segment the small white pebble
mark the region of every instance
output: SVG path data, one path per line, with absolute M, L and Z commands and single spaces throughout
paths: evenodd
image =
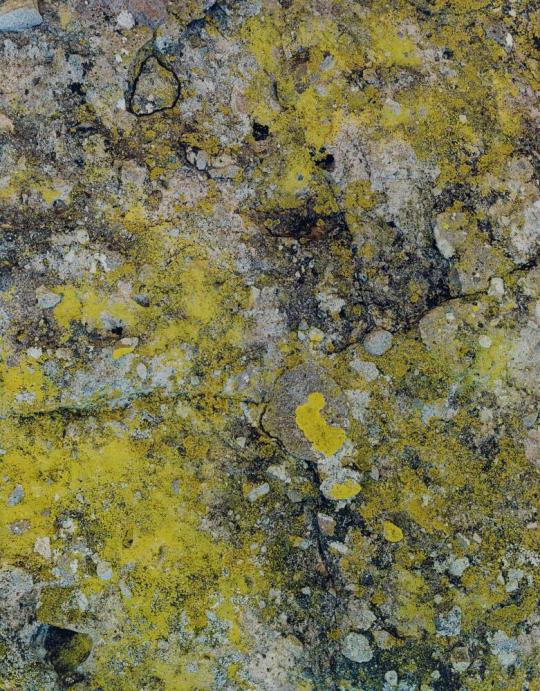
M 41 287 L 36 290 L 36 295 L 38 306 L 44 309 L 50 309 L 54 307 L 61 302 L 62 296 L 51 292 L 42 287 Z
M 254 488 L 247 494 L 247 498 L 249 502 L 253 503 L 264 496 L 269 493 L 270 489 L 270 485 L 266 482 Z
M 499 298 L 504 296 L 505 291 L 504 280 L 498 277 L 493 277 L 490 281 L 490 286 L 488 290 L 488 293 L 490 296 Z
M 363 344 L 364 348 L 369 354 L 379 356 L 384 354 L 391 348 L 393 337 L 391 333 L 383 329 L 376 329 L 368 334 L 364 340 Z
M 15 506 L 19 504 L 23 500 L 24 496 L 24 491 L 23 487 L 18 483 L 13 490 L 8 498 L 7 502 L 8 506 Z
M 373 381 L 379 377 L 380 373 L 378 369 L 375 364 L 368 361 L 363 361 L 358 359 L 354 359 L 350 364 L 350 366 L 353 370 L 359 374 L 368 382 Z
M 113 573 L 111 565 L 105 561 L 99 561 L 96 567 L 96 573 L 98 577 L 102 580 L 108 580 L 112 578 Z
M 336 541 L 333 541 L 329 543 L 330 549 L 339 554 L 340 554 L 344 555 L 348 553 L 348 548 L 344 543 Z
M 395 670 L 391 670 L 385 673 L 385 681 L 391 686 L 397 686 L 398 682 L 398 675 L 396 671 Z
M 285 467 L 280 465 L 272 465 L 267 468 L 266 473 L 273 478 L 279 480 L 288 484 L 292 481 Z
M 343 655 L 353 662 L 360 663 L 369 662 L 373 657 L 373 653 L 368 638 L 362 634 L 351 632 L 345 638 L 343 642 L 341 651 Z
M 480 336 L 478 341 L 480 346 L 483 348 L 490 348 L 492 344 L 492 340 L 487 335 L 483 335 L 481 336 Z
M 40 537 L 36 538 L 34 546 L 34 551 L 45 559 L 50 560 L 52 555 L 51 550 L 49 537 Z
M 43 353 L 42 348 L 38 347 L 31 347 L 26 350 L 28 356 L 34 359 L 39 359 Z
M 469 559 L 466 557 L 461 557 L 463 558 L 458 558 L 452 561 L 449 566 L 449 570 L 450 574 L 456 577 L 461 577 L 465 571 L 470 565 Z
M 132 597 L 132 592 L 123 580 L 119 580 L 119 587 L 121 592 L 124 597 L 128 599 Z
M 117 16 L 117 24 L 118 28 L 125 29 L 132 29 L 135 25 L 135 21 L 131 13 L 125 10 Z

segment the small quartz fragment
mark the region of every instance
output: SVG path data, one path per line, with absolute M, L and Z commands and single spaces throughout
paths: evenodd
M 253 503 L 264 496 L 269 493 L 270 489 L 269 483 L 264 483 L 255 487 L 247 494 L 247 498 L 249 502 Z
M 368 334 L 364 340 L 363 345 L 365 350 L 371 355 L 380 356 L 387 352 L 391 348 L 393 337 L 390 332 L 382 329 L 376 329 Z

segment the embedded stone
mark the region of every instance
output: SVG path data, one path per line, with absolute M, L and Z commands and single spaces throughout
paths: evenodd
M 142 116 L 173 108 L 179 96 L 180 88 L 178 79 L 172 70 L 161 63 L 154 56 L 150 56 L 144 62 L 134 84 L 134 90 L 129 103 L 130 110 L 136 115 Z
M 296 457 L 312 461 L 323 459 L 336 454 L 344 445 L 349 422 L 347 402 L 343 393 L 335 381 L 320 367 L 311 363 L 304 363 L 293 368 L 281 376 L 274 387 L 270 401 L 262 417 L 262 423 L 266 432 L 279 440 L 290 453 Z
M 43 20 L 38 8 L 37 2 L 33 0 L 9 0 L 0 7 L 0 32 L 20 32 L 40 25 Z

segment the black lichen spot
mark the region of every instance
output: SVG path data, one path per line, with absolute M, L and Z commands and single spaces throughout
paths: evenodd
M 206 12 L 206 15 L 218 25 L 222 29 L 226 28 L 227 22 L 227 13 L 224 9 L 219 2 L 215 2 Z
M 92 641 L 89 635 L 60 627 L 49 625 L 45 625 L 41 633 L 44 635 L 43 644 L 50 662 L 57 673 L 62 674 L 72 672 L 84 662 L 88 657 L 92 649 Z
M 332 153 L 328 153 L 321 158 L 316 161 L 316 164 L 318 167 L 328 171 L 332 171 L 335 167 L 335 159 Z
M 328 152 L 325 146 L 323 146 L 318 149 L 318 151 L 314 148 L 310 146 L 310 155 L 314 162 L 316 166 L 324 170 L 329 171 L 334 170 L 335 166 L 335 159 L 334 155 Z
M 72 82 L 69 86 L 70 91 L 75 95 L 77 95 L 83 97 L 86 95 L 86 91 L 81 83 L 77 82 Z
M 269 135 L 269 127 L 254 121 L 252 129 L 253 136 L 256 141 L 262 141 L 266 139 Z
M 206 27 L 206 19 L 203 17 L 194 19 L 187 24 L 185 31 L 186 36 L 191 37 L 195 36 L 195 37 L 199 38 Z
M 344 214 L 340 212 L 323 215 L 315 211 L 313 200 L 309 200 L 303 207 L 296 209 L 280 209 L 270 213 L 256 215 L 257 220 L 264 226 L 271 236 L 293 238 L 297 240 L 312 241 L 320 240 L 332 234 L 342 234 L 348 230 Z

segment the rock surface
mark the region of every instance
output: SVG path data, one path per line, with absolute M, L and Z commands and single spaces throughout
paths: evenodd
M 540 676 L 538 495 L 540 464 L 540 206 L 538 156 L 538 7 L 533 1 L 419 0 L 242 0 L 166 2 L 162 0 L 6 0 L 0 11 L 0 687 L 24 691 L 91 690 L 431 691 L 536 690 Z

